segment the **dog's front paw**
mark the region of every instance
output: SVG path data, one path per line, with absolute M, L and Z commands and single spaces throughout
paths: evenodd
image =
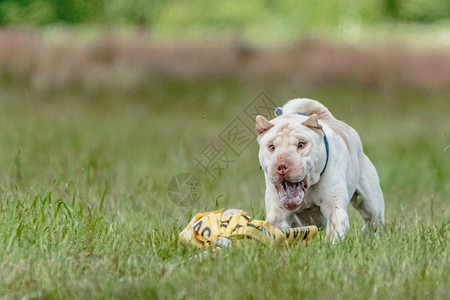
M 346 211 L 343 209 L 336 208 L 329 216 L 327 220 L 327 226 L 326 233 L 327 231 L 326 240 L 334 243 L 338 241 L 342 241 L 345 237 L 346 232 L 350 229 L 348 217 Z
M 341 221 L 336 223 L 330 221 L 327 225 L 327 232 L 325 240 L 327 241 L 331 241 L 333 244 L 344 240 L 346 232 L 349 230 L 349 226 L 348 219 L 345 219 Z
M 344 240 L 345 236 L 345 232 L 339 233 L 336 231 L 327 231 L 326 238 L 325 236 L 325 241 L 330 242 L 333 244 L 339 243 L 340 242 Z

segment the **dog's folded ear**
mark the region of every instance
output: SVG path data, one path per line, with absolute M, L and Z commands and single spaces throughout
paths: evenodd
M 256 131 L 258 135 L 260 135 L 265 132 L 267 131 L 275 125 L 271 123 L 261 115 L 257 115 L 259 116 L 256 116 Z
M 301 124 L 312 129 L 320 131 L 320 133 L 318 134 L 322 135 L 322 127 L 319 123 L 318 120 L 318 116 L 317 114 L 312 114 L 306 121 Z

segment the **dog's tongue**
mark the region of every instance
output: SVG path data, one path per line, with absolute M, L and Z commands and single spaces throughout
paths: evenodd
M 305 192 L 304 189 L 304 182 L 291 183 L 293 182 L 284 181 L 282 184 L 276 185 L 276 187 L 280 200 L 281 204 L 289 211 L 293 211 L 299 208 L 303 201 L 304 196 Z

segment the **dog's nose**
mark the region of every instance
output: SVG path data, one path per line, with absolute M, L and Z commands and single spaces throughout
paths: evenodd
M 276 167 L 276 171 L 277 169 L 278 174 L 282 175 L 286 175 L 286 174 L 288 171 L 288 167 L 285 161 L 281 161 L 283 162 L 277 162 Z

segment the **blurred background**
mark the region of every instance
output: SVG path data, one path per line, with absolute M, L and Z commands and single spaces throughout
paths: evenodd
M 390 91 L 399 87 L 411 87 L 426 91 L 439 91 L 449 88 L 450 78 L 448 48 L 450 44 L 450 4 L 443 0 L 418 0 L 324 1 L 312 4 L 308 1 L 225 1 L 220 4 L 202 0 L 180 1 L 124 1 L 40 0 L 36 1 L 16 0 L 1 0 L 0 4 L 1 44 L 1 76 L 13 82 L 26 80 L 34 88 L 40 89 L 72 87 L 78 85 L 88 88 L 107 85 L 125 87 L 146 85 L 149 80 L 163 77 L 182 80 L 230 78 L 278 81 L 296 80 L 310 84 L 324 84 L 340 82 L 366 85 Z
M 238 118 L 245 119 L 244 125 L 253 130 L 253 122 L 245 117 L 246 107 L 265 96 L 274 107 L 296 97 L 314 98 L 326 104 L 336 117 L 350 123 L 361 135 L 365 150 L 377 166 L 387 202 L 388 218 L 401 209 L 413 214 L 418 211 L 421 218 L 432 221 L 437 213 L 449 217 L 445 201 L 450 195 L 450 117 L 450 2 L 445 0 L 295 1 L 228 1 L 214 2 L 203 0 L 179 1 L 109 0 L 88 1 L 78 0 L 0 0 L 0 183 L 4 192 L 15 186 L 27 191 L 53 185 L 63 199 L 75 194 L 86 201 L 96 202 L 106 186 L 110 186 L 109 208 L 152 214 L 148 208 L 175 214 L 167 195 L 168 182 L 181 172 L 196 174 L 201 182 L 201 195 L 194 210 L 215 208 L 217 200 L 224 207 L 241 207 L 263 218 L 263 178 L 258 166 L 256 141 L 236 152 L 224 143 L 223 133 Z M 214 179 L 199 167 L 198 158 L 212 141 L 231 158 Z

